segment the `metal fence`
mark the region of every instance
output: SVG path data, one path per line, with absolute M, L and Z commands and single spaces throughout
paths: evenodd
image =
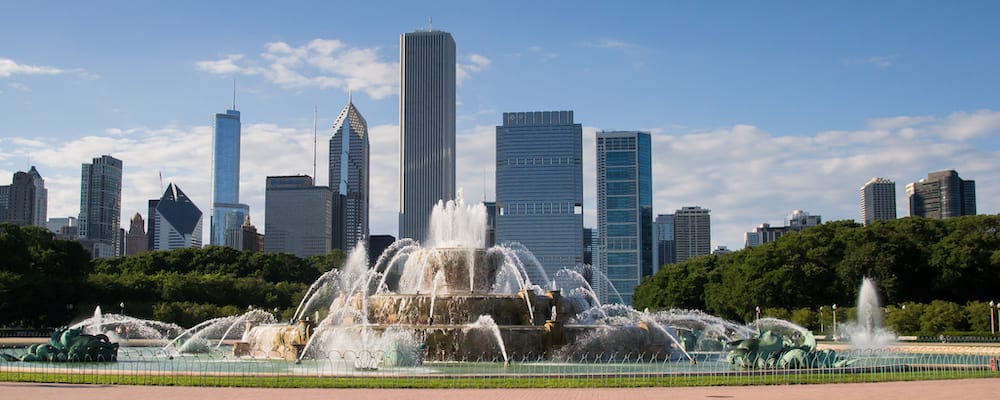
M 473 359 L 445 362 L 424 362 L 409 366 L 393 364 L 393 360 L 402 360 L 402 355 L 382 352 L 350 351 L 320 353 L 301 361 L 276 358 L 235 357 L 224 349 L 202 354 L 177 354 L 158 348 L 125 348 L 119 349 L 118 362 L 65 363 L 0 361 L 0 380 L 88 383 L 295 387 L 300 386 L 383 387 L 430 387 L 683 386 L 794 384 L 943 379 L 981 377 L 999 377 L 1000 348 L 964 348 L 941 354 L 939 349 L 913 349 L 920 352 L 902 352 L 882 349 L 845 351 L 838 354 L 854 361 L 850 366 L 839 368 L 769 369 L 741 369 L 727 362 L 724 353 L 693 353 L 690 359 L 651 357 L 640 354 L 572 354 L 555 361 L 544 355 L 528 355 L 506 361 L 501 354 L 487 354 Z M 14 358 L 27 351 L 24 347 L 0 347 L 0 352 Z

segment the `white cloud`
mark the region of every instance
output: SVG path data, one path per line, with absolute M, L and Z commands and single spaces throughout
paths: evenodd
M 0 58 L 0 77 L 8 77 L 16 74 L 35 75 L 53 75 L 65 73 L 66 71 L 59 68 L 48 66 L 40 66 L 24 64 L 20 64 L 11 59 L 5 58 Z
M 228 74 L 261 75 L 274 84 L 288 88 L 306 87 L 352 89 L 356 91 L 363 91 L 373 98 L 379 99 L 398 93 L 398 62 L 379 59 L 379 48 L 350 48 L 339 40 L 315 39 L 301 46 L 294 46 L 284 42 L 273 42 L 265 44 L 265 50 L 257 59 L 249 59 L 241 54 L 231 54 L 217 60 L 196 61 L 195 67 L 199 70 L 215 74 Z
M 484 56 L 474 53 L 466 57 L 466 62 L 458 62 L 456 66 L 456 80 L 458 85 L 462 84 L 464 80 L 468 78 L 472 72 L 480 72 L 490 65 L 492 61 Z
M 968 114 L 964 112 L 958 112 L 950 114 L 937 128 L 940 135 L 946 139 L 955 140 L 966 140 L 998 133 L 1000 133 L 1000 112 L 996 112 L 991 110 L 980 110 L 972 114 Z
M 976 179 L 980 213 L 1000 213 L 1000 176 L 994 172 L 999 150 L 978 147 L 968 139 L 980 138 L 992 126 L 996 112 L 983 110 L 972 113 L 955 113 L 943 118 L 899 116 L 869 121 L 868 128 L 856 131 L 831 131 L 799 136 L 776 136 L 751 124 L 699 131 L 676 127 L 652 130 L 654 213 L 670 213 L 683 206 L 701 206 L 712 210 L 713 244 L 742 248 L 743 233 L 764 222 L 781 225 L 786 215 L 797 208 L 823 216 L 823 220 L 860 219 L 858 188 L 874 175 L 896 180 L 898 215 L 907 215 L 905 185 L 939 169 L 955 169 L 966 179 Z M 10 171 L 21 170 L 26 159 L 37 165 L 49 189 L 49 217 L 76 215 L 79 209 L 79 166 L 102 154 L 110 154 L 124 161 L 123 225 L 134 212 L 146 213 L 146 201 L 160 196 L 159 172 L 163 173 L 164 183 L 175 181 L 207 216 L 210 208 L 211 126 L 198 126 L 182 128 L 110 128 L 101 133 L 62 143 L 44 138 L 0 137 L 0 179 L 10 179 Z M 242 144 L 241 200 L 250 205 L 254 223 L 264 229 L 264 184 L 266 175 L 312 174 L 312 127 L 284 127 L 266 123 L 244 124 Z M 371 232 L 395 234 L 398 208 L 398 125 L 369 126 L 371 150 Z M 457 133 L 457 182 L 469 200 L 494 199 L 495 126 L 476 126 Z M 595 127 L 584 127 L 583 136 L 585 219 L 587 226 L 596 226 Z M 327 135 L 323 134 L 318 143 L 316 183 L 327 185 Z M 935 134 L 908 135 L 909 130 L 936 131 L 943 127 L 955 127 L 954 132 L 977 132 L 947 137 Z

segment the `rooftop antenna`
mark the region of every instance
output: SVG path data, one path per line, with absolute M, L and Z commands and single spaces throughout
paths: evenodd
M 233 92 L 233 101 L 232 110 L 236 110 L 236 78 L 234 78 L 233 81 L 233 87 L 234 85 Z
M 433 26 L 432 28 L 433 22 L 433 18 L 431 15 L 429 18 L 429 31 L 433 31 Z
M 314 135 L 313 174 L 314 183 L 316 179 L 317 159 L 317 137 L 318 127 L 317 123 L 318 115 L 318 106 L 314 104 Z
M 486 173 L 486 169 L 484 168 L 482 169 L 483 183 L 483 200 L 481 200 L 485 203 L 487 199 L 487 185 L 486 187 L 487 182 Z
M 161 193 L 164 191 L 162 181 L 163 183 L 162 176 L 162 171 L 158 171 L 159 175 L 159 181 L 160 191 Z

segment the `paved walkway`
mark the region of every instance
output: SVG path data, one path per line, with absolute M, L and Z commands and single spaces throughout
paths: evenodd
M 484 400 L 547 399 L 572 400 L 581 399 L 725 399 L 748 400 L 754 399 L 787 400 L 900 399 L 910 400 L 937 399 L 971 400 L 1000 398 L 1000 378 L 982 379 L 846 384 L 788 385 L 773 386 L 725 387 L 562 389 L 292 389 L 224 388 L 51 384 L 21 383 L 0 383 L 1 398 L 12 400 L 62 398 L 80 400 L 123 400 L 150 399 L 163 400 L 186 399 L 224 399 L 257 400 L 292 399 L 299 400 L 324 399 L 431 399 L 435 400 L 468 399 Z

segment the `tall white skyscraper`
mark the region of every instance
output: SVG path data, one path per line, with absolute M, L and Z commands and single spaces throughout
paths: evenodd
M 424 241 L 428 233 L 429 219 L 433 207 L 439 200 L 449 200 L 455 198 L 455 170 L 456 48 L 455 41 L 448 32 L 430 30 L 402 34 L 400 38 L 400 176 L 399 238 L 411 238 Z
M 875 177 L 870 180 L 860 189 L 861 197 L 862 220 L 866 226 L 878 220 L 893 220 L 897 218 L 895 188 L 895 182 L 885 178 Z

